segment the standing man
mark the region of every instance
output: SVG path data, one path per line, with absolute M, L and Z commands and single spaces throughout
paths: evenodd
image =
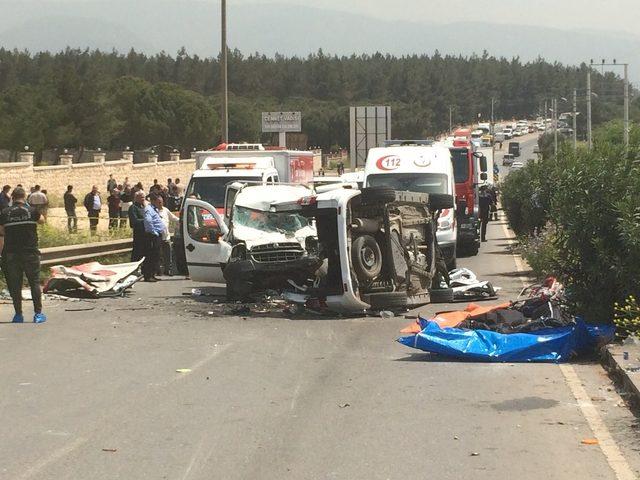
M 40 272 L 40 254 L 38 247 L 37 224 L 44 224 L 44 219 L 35 208 L 26 205 L 26 192 L 21 188 L 16 188 L 12 193 L 13 205 L 4 209 L 0 214 L 0 250 L 2 254 L 2 268 L 13 303 L 15 312 L 12 323 L 20 323 L 24 322 L 22 310 L 22 292 L 23 276 L 26 275 L 31 291 L 34 308 L 34 323 L 42 323 L 46 321 L 46 317 L 42 312 L 42 295 L 39 276 Z
M 76 209 L 77 199 L 73 193 L 73 186 L 68 184 L 67 190 L 63 196 L 64 204 L 65 211 L 67 215 L 67 224 L 69 233 L 77 233 L 77 220 Z
M 150 203 L 144 208 L 144 226 L 146 238 L 146 244 L 147 250 L 144 262 L 142 266 L 142 273 L 146 282 L 156 282 L 159 280 L 155 275 L 158 269 L 160 257 L 161 239 L 165 227 L 159 212 L 162 207 L 162 199 L 156 194 L 151 194 L 150 199 Z
M 133 232 L 133 248 L 131 258 L 131 262 L 137 262 L 146 256 L 146 238 L 144 224 L 145 196 L 143 191 L 137 191 L 134 196 L 134 200 L 128 211 L 129 224 Z
M 117 187 L 117 181 L 113 178 L 113 174 L 109 174 L 109 178 L 107 182 L 107 190 L 109 193 Z
M 181 185 L 180 184 L 180 179 L 178 178 L 176 178 L 174 184 L 177 190 L 178 196 L 182 196 L 183 189 Z
M 160 204 L 159 213 L 162 219 L 165 228 L 161 236 L 161 270 L 164 275 L 172 276 L 172 267 L 171 230 L 172 224 L 176 225 L 179 221 L 179 218 L 172 213 L 161 201 Z M 159 200 L 163 200 L 161 196 Z
M 1 192 L 0 193 L 0 212 L 11 205 L 11 198 L 9 194 L 11 187 L 10 185 L 4 185 Z
M 95 235 L 97 232 L 99 217 L 102 205 L 102 201 L 98 190 L 98 186 L 94 185 L 91 191 L 85 197 L 84 202 L 84 206 L 88 213 L 90 228 L 91 235 Z
M 486 185 L 484 185 L 480 188 L 479 201 L 479 214 L 481 225 L 481 242 L 486 242 L 486 234 L 487 226 L 489 219 L 491 206 L 493 202 L 492 196 L 489 193 Z
M 120 217 L 121 203 L 120 191 L 116 187 L 110 191 L 110 195 L 107 199 L 108 204 L 109 224 L 109 229 L 112 230 L 117 229 L 118 227 Z
M 40 185 L 35 185 L 33 191 L 29 196 L 28 202 L 30 206 L 34 207 L 40 215 L 44 215 L 45 210 L 48 203 L 47 197 L 41 190 Z

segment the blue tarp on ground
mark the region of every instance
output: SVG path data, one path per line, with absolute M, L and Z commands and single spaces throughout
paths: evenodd
M 459 359 L 474 361 L 505 362 L 566 362 L 579 355 L 591 352 L 598 346 L 611 342 L 614 338 L 615 326 L 601 326 L 589 325 L 579 318 L 574 325 L 558 328 L 541 330 L 533 333 L 520 333 L 504 334 L 486 330 L 471 330 L 455 328 L 442 328 L 435 322 L 419 319 L 423 329 L 420 333 L 399 338 L 399 343 L 425 351 Z

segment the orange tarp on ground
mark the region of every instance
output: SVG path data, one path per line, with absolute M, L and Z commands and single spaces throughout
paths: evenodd
M 464 310 L 453 311 L 437 313 L 435 317 L 429 320 L 436 322 L 441 328 L 451 328 L 456 327 L 465 320 L 480 316 L 495 310 L 507 308 L 511 306 L 511 302 L 507 302 L 497 305 L 483 306 L 473 303 L 468 304 Z M 422 329 L 418 319 L 417 321 L 401 330 L 401 333 L 412 334 L 416 334 L 423 330 Z

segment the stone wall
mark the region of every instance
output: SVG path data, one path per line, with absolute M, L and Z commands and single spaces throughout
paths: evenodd
M 153 179 L 158 179 L 159 183 L 166 184 L 167 178 L 180 178 L 182 184 L 185 188 L 195 167 L 195 160 L 191 159 L 133 164 L 133 158 L 106 162 L 97 161 L 93 163 L 66 164 L 53 166 L 40 166 L 34 167 L 32 161 L 23 157 L 26 161 L 7 163 L 0 163 L 0 185 L 10 184 L 14 188 L 17 184 L 21 184 L 27 189 L 36 184 L 47 190 L 50 197 L 57 199 L 61 199 L 69 184 L 73 185 L 76 196 L 83 195 L 91 190 L 92 185 L 97 185 L 102 193 L 105 193 L 109 174 L 113 174 L 115 179 L 120 183 L 128 176 L 130 184 L 134 184 L 141 181 L 146 190 L 153 183 Z

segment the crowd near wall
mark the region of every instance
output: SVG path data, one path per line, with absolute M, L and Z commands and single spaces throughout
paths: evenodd
M 181 178 L 181 184 L 185 187 L 195 167 L 195 159 L 179 159 L 179 154 L 174 155 L 170 161 L 158 162 L 157 156 L 151 155 L 148 163 L 133 164 L 133 152 L 123 152 L 123 159 L 105 162 L 105 153 L 94 153 L 94 162 L 73 164 L 71 155 L 61 155 L 60 165 L 50 166 L 34 166 L 33 160 L 34 154 L 30 152 L 21 152 L 19 162 L 0 163 L 0 184 L 15 186 L 20 183 L 27 189 L 36 184 L 47 190 L 49 195 L 61 197 L 66 190 L 67 185 L 73 185 L 77 195 L 88 193 L 93 185 L 97 185 L 101 192 L 105 194 L 108 175 L 112 174 L 118 183 L 122 183 L 127 176 L 132 185 L 140 181 L 147 190 L 156 178 L 160 184 L 166 184 L 167 178 Z

